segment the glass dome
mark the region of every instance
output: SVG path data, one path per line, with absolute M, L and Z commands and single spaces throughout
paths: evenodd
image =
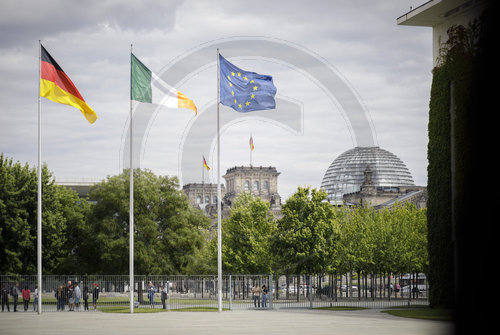
M 342 201 L 342 196 L 345 194 L 359 191 L 364 179 L 364 172 L 368 164 L 372 172 L 372 180 L 376 187 L 414 186 L 413 178 L 405 165 L 397 156 L 386 150 L 376 147 L 356 147 L 343 153 L 334 160 L 326 171 L 321 184 L 321 188 L 327 191 L 329 202 L 335 202 Z

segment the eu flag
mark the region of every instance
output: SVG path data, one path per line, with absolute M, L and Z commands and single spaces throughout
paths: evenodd
M 232 64 L 219 54 L 220 78 L 220 102 L 224 105 L 231 107 L 236 111 L 244 113 L 259 110 L 275 109 L 276 105 L 274 98 L 277 90 L 273 83 L 272 76 L 259 74 L 254 72 L 245 71 Z

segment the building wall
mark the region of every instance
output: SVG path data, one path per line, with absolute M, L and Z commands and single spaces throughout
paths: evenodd
M 207 183 L 191 183 L 183 186 L 183 191 L 187 196 L 192 206 L 201 208 L 207 205 L 217 205 L 217 184 Z M 221 185 L 221 196 L 223 197 L 225 194 L 225 189 L 224 185 Z
M 240 167 L 234 167 L 227 170 L 226 175 L 223 176 L 226 181 L 227 189 L 227 194 L 226 199 L 232 202 L 232 201 L 239 193 L 248 192 L 254 196 L 259 197 L 266 201 L 270 202 L 274 199 L 276 201 L 278 194 L 278 182 L 277 178 L 280 173 L 273 167 L 246 167 L 242 166 Z

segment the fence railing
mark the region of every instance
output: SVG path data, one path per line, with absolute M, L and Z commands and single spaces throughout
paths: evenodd
M 387 276 L 343 274 L 343 275 L 224 275 L 222 286 L 223 309 L 268 309 L 344 307 L 383 308 L 400 305 L 428 304 L 427 294 L 428 285 L 424 274 Z M 42 311 L 128 311 L 130 307 L 130 284 L 128 275 L 43 275 L 42 280 Z M 134 279 L 134 307 L 139 308 L 150 308 L 170 310 L 203 309 L 218 309 L 218 277 L 214 275 L 189 276 L 185 275 L 152 275 L 146 276 L 136 275 Z M 0 286 L 2 290 L 2 310 L 37 311 L 37 275 L 11 276 L 0 275 Z

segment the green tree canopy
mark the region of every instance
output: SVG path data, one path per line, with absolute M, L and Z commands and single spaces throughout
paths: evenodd
M 147 170 L 134 170 L 134 269 L 137 274 L 181 274 L 194 259 L 197 250 L 201 248 L 206 241 L 210 221 L 202 212 L 193 208 L 184 193 L 178 189 L 177 177 L 158 176 Z M 89 264 L 89 269 L 92 273 L 121 274 L 128 274 L 129 260 L 129 172 L 125 171 L 120 175 L 109 177 L 104 181 L 92 187 L 89 193 L 89 200 L 94 202 L 89 217 L 92 238 L 89 242 L 86 253 Z
M 30 168 L 28 164 L 23 165 L 5 157 L 1 153 L 0 158 L 0 260 L 0 274 L 29 274 L 36 273 L 37 269 L 37 168 Z M 46 274 L 52 274 L 73 273 L 74 266 L 77 262 L 76 252 L 79 247 L 79 231 L 84 228 L 87 203 L 79 198 L 76 192 L 56 184 L 54 179 L 46 166 L 42 166 L 42 271 Z
M 326 270 L 332 261 L 340 234 L 339 226 L 335 218 L 334 208 L 327 200 L 327 193 L 321 190 L 299 187 L 296 193 L 291 196 L 282 207 L 283 217 L 278 221 L 276 233 L 273 242 L 273 249 L 275 257 L 279 260 L 280 269 L 290 273 L 320 273 Z
M 272 265 L 272 259 L 270 247 L 271 238 L 276 228 L 276 226 L 272 212 L 269 211 L 269 203 L 253 196 L 247 193 L 241 193 L 234 201 L 228 218 L 223 220 L 222 225 L 222 247 L 223 271 L 240 274 L 264 274 L 271 273 Z M 212 242 L 212 249 L 213 259 L 216 259 L 217 251 L 215 237 Z

